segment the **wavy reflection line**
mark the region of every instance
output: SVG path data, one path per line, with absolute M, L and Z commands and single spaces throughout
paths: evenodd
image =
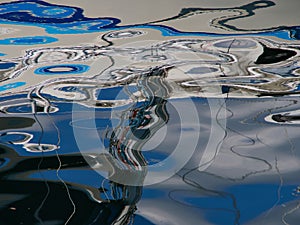
M 296 206 L 287 212 L 285 212 L 281 219 L 282 219 L 282 222 L 286 225 L 290 225 L 286 220 L 286 218 L 300 208 L 300 202 L 298 202 Z
M 240 211 L 238 208 L 236 199 L 234 195 L 228 192 L 220 191 L 206 188 L 198 183 L 194 181 L 187 178 L 187 176 L 193 172 L 199 172 L 207 174 L 210 174 L 206 171 L 202 171 L 198 170 L 204 165 L 200 165 L 188 171 L 182 175 L 182 180 L 187 184 L 199 189 L 201 189 L 205 191 L 219 195 L 222 197 L 227 196 L 231 199 L 233 208 L 234 210 L 223 209 L 219 209 L 217 210 L 224 211 L 229 211 L 235 214 L 235 219 L 234 223 L 235 225 L 239 225 L 240 224 L 239 219 L 240 221 Z M 226 107 L 226 102 L 228 99 L 228 94 L 227 97 L 224 101 L 224 102 L 220 107 L 218 112 L 216 115 L 216 120 L 219 125 L 224 131 L 224 136 L 222 140 L 221 139 L 218 145 L 221 145 L 224 141 L 228 135 L 228 132 L 226 128 L 222 126 L 222 125 L 219 121 L 218 116 L 221 110 L 221 108 L 225 107 L 225 110 L 229 111 L 231 113 L 227 118 L 227 119 L 233 117 L 234 113 Z M 210 163 L 215 159 L 217 155 L 217 150 L 213 158 L 207 163 Z M 215 174 L 211 174 L 212 176 L 216 176 Z
M 47 180 L 41 170 L 41 166 L 44 160 L 44 153 L 43 148 L 41 148 L 42 150 L 41 152 L 42 156 L 40 160 L 39 159 L 38 167 L 37 169 L 39 174 L 43 180 L 46 186 L 46 194 L 43 199 L 42 201 L 36 210 L 34 214 L 35 218 L 43 225 L 44 223 L 40 217 L 39 214 L 45 203 L 50 193 L 50 188 Z M 39 138 L 38 145 L 41 146 L 41 138 L 44 132 L 43 128 L 41 124 L 36 115 L 36 113 L 33 114 L 33 115 L 35 119 L 38 123 L 41 129 L 41 134 Z
M 220 106 L 217 113 L 216 112 L 215 119 L 216 121 L 219 126 L 224 131 L 224 135 L 222 139 L 218 142 L 215 152 L 212 158 L 208 161 L 203 164 L 199 165 L 198 169 L 202 168 L 202 167 L 206 166 L 205 168 L 207 168 L 206 164 L 207 165 L 210 165 L 214 161 L 217 156 L 219 147 L 221 146 L 228 135 L 228 133 L 226 127 L 223 126 L 218 117 L 223 107 L 223 109 L 227 110 L 225 111 L 229 111 L 227 107 L 226 108 L 226 103 L 228 99 L 229 92 L 228 91 L 227 96 L 224 100 L 224 101 Z M 233 117 L 233 113 L 234 112 L 230 111 L 231 115 L 230 115 L 226 118 L 227 120 L 232 117 Z M 230 48 L 235 39 L 233 39 L 233 40 L 229 46 L 227 52 L 228 54 L 230 50 Z M 219 67 L 222 68 L 222 64 L 219 64 Z M 220 71 L 226 76 L 223 70 Z
M 241 29 L 236 27 L 232 25 L 228 25 L 227 22 L 239 19 L 250 17 L 255 15 L 255 9 L 266 8 L 271 7 L 277 5 L 272 1 L 255 1 L 238 7 L 218 8 L 182 8 L 178 15 L 146 23 L 146 24 L 150 24 L 159 23 L 187 18 L 198 14 L 218 12 L 222 12 L 227 11 L 237 13 L 234 15 L 229 15 L 223 16 L 213 19 L 210 23 L 211 26 L 222 29 L 232 31 L 264 31 L 278 29 L 278 27 L 276 27 L 265 29 Z
M 278 166 L 278 162 L 277 155 L 275 155 L 275 166 L 274 166 L 279 178 L 279 183 L 277 191 L 277 199 L 273 206 L 267 212 L 264 216 L 265 219 L 272 211 L 273 211 L 280 201 L 281 199 L 281 192 L 283 185 L 283 177 L 280 171 Z M 264 111 L 259 113 L 260 115 L 264 114 L 264 112 L 268 112 L 270 115 L 272 112 L 273 111 L 285 108 L 287 108 L 290 106 L 295 104 L 297 102 L 293 101 L 291 103 L 281 106 L 276 106 L 272 108 L 265 109 Z M 288 140 L 291 147 L 290 148 L 291 151 L 294 156 L 294 154 L 293 147 L 294 149 L 294 147 L 288 135 L 287 129 L 285 128 L 284 128 L 286 136 Z M 259 138 L 259 134 L 257 132 L 256 134 L 257 140 L 264 145 L 270 148 L 272 148 L 272 146 L 271 146 L 266 143 L 265 143 Z M 254 120 L 262 126 L 266 127 L 267 125 L 267 124 L 260 122 L 256 119 L 260 116 L 256 115 L 253 119 Z M 277 99 L 273 100 L 276 101 L 280 101 Z M 280 100 L 283 101 L 288 101 L 286 100 Z
M 291 102 L 282 106 L 275 106 L 271 108 L 268 108 L 260 112 L 256 115 L 253 118 L 253 120 L 263 126 L 264 126 L 268 125 L 262 122 L 259 122 L 257 118 L 261 115 L 267 112 L 271 114 L 272 111 L 277 110 L 288 107 L 295 104 L 296 102 L 293 100 L 285 100 L 277 99 L 277 98 L 273 100 L 276 102 L 280 101 L 285 102 Z M 246 174 L 246 176 L 250 176 L 250 175 L 258 173 L 262 173 L 268 171 L 272 169 L 272 165 L 266 160 L 260 159 L 261 160 L 268 165 L 268 169 L 260 171 L 250 173 Z M 259 135 L 260 134 L 256 133 L 256 137 L 259 142 L 269 147 L 272 147 L 268 145 L 260 140 Z M 255 140 L 249 137 L 246 138 L 249 138 L 254 146 L 255 143 Z M 290 140 L 288 139 L 289 142 L 291 146 L 291 150 L 293 153 L 293 146 Z M 277 172 L 280 178 L 281 176 L 278 170 Z M 245 120 L 248 120 L 246 119 L 242 121 L 244 123 Z M 286 128 L 284 128 L 286 132 L 287 132 Z M 237 133 L 241 134 L 242 133 L 236 132 Z M 244 136 L 247 137 L 244 135 L 241 135 Z M 259 158 L 256 159 L 259 160 Z M 245 124 L 247 124 L 246 122 Z M 233 145 L 232 147 L 234 147 Z
M 45 203 L 50 193 L 50 188 L 46 178 L 44 176 L 42 172 L 41 171 L 41 166 L 44 160 L 44 151 L 42 147 L 41 150 L 42 148 L 41 154 L 42 152 L 42 156 L 38 164 L 38 172 L 42 178 L 46 186 L 46 194 L 43 199 L 42 201 L 36 210 L 34 214 L 34 216 L 41 224 L 45 224 L 44 223 L 40 217 L 39 214 Z M 43 136 L 44 136 L 44 129 L 36 114 L 38 112 L 35 110 L 33 110 L 33 115 L 39 126 L 41 130 L 40 135 L 38 140 L 38 144 L 39 148 L 40 148 Z M 28 93 L 27 97 L 30 101 L 34 101 L 33 98 L 33 94 L 34 90 L 33 90 Z
M 60 170 L 61 170 L 62 164 L 60 157 L 58 153 L 58 149 L 60 144 L 60 132 L 49 113 L 51 106 L 51 104 L 49 100 L 43 96 L 42 97 L 41 91 L 43 87 L 42 85 L 32 90 L 34 91 L 30 92 L 33 93 L 35 93 L 37 97 L 45 103 L 45 111 L 48 118 L 51 122 L 55 128 L 57 133 L 57 142 L 55 150 L 56 156 L 59 164 L 57 169 L 56 170 L 56 175 L 65 188 L 67 193 L 67 195 L 72 205 L 73 209 L 72 213 L 71 214 L 68 218 L 64 224 L 65 225 L 67 225 L 71 219 L 74 215 L 76 211 L 76 206 L 71 196 L 68 185 L 66 183 L 61 177 L 59 174 Z M 44 151 L 42 148 L 42 152 Z
M 176 199 L 172 196 L 172 193 L 180 191 L 186 191 L 183 189 L 174 189 L 168 192 L 168 198 L 169 198 L 173 201 L 184 206 L 194 208 L 194 207 L 203 209 L 204 210 L 211 210 L 222 211 L 229 212 L 234 214 L 236 213 L 235 210 L 230 209 L 226 208 L 216 208 L 204 207 L 200 207 L 187 204 L 185 204 L 182 202 Z
M 282 216 L 282 222 L 286 225 L 288 224 L 286 220 L 286 219 L 289 215 L 293 213 L 300 208 L 300 200 L 297 205 L 295 205 L 297 206 L 287 212 L 285 212 Z M 291 140 L 289 136 L 286 128 L 283 129 L 285 129 L 285 133 L 289 143 L 291 147 L 290 146 L 290 150 L 293 156 L 295 156 L 295 150 L 294 152 L 295 147 Z
M 72 205 L 73 209 L 72 213 L 71 214 L 64 224 L 65 225 L 67 225 L 71 219 L 74 215 L 76 211 L 76 206 L 73 200 L 72 199 L 69 189 L 65 181 L 60 177 L 59 172 L 62 166 L 62 165 L 59 155 L 57 151 L 57 149 L 55 150 L 56 154 L 59 164 L 59 165 L 56 171 L 56 174 L 58 178 L 63 184 L 66 190 L 67 194 L 68 197 Z
M 243 134 L 229 127 L 228 123 L 227 123 L 225 132 L 226 136 L 224 137 L 223 142 L 228 136 L 229 132 L 227 131 L 230 131 L 250 140 L 250 145 L 232 145 L 229 149 L 231 152 L 240 157 L 248 158 L 253 160 L 257 160 L 262 162 L 267 165 L 267 168 L 262 170 L 254 171 L 244 174 L 242 177 L 238 178 L 225 177 L 214 174 L 211 173 L 207 171 L 203 171 L 203 173 L 217 177 L 223 179 L 225 179 L 233 181 L 238 181 L 243 180 L 250 176 L 260 173 L 263 173 L 271 170 L 272 169 L 272 165 L 266 160 L 254 156 L 246 155 L 240 153 L 235 150 L 234 149 L 238 147 L 249 146 L 254 146 L 256 142 L 255 141 L 254 139 Z M 234 115 L 233 111 L 231 110 L 226 106 L 226 110 L 231 113 L 230 117 L 228 117 L 227 120 L 230 118 L 232 118 Z
M 157 59 L 159 50 L 163 51 L 170 50 L 174 48 L 183 51 L 200 52 L 208 56 L 213 55 L 224 60 L 202 61 L 209 64 L 219 65 L 221 75 L 222 79 L 217 80 L 222 83 L 222 87 L 226 87 L 228 90 L 222 92 L 227 93 L 231 91 L 230 89 L 237 90 L 244 90 L 252 94 L 259 96 L 278 96 L 294 94 L 299 94 L 297 86 L 299 80 L 296 76 L 290 77 L 283 77 L 276 73 L 271 73 L 263 70 L 261 64 L 280 63 L 288 63 L 289 57 L 296 57 L 296 46 L 287 46 L 281 47 L 270 41 L 255 38 L 255 43 L 257 53 L 262 53 L 259 51 L 263 49 L 263 53 L 257 56 L 246 65 L 249 67 L 242 67 L 243 72 L 243 76 L 239 76 L 231 73 L 235 68 L 236 64 L 241 57 L 237 54 L 231 53 L 231 48 L 234 47 L 240 49 L 247 49 L 246 47 L 242 47 L 234 42 L 243 43 L 242 41 L 247 42 L 247 38 L 246 40 L 234 38 L 234 39 L 225 40 L 227 51 L 220 50 L 219 48 L 225 48 L 224 44 L 219 46 L 215 45 L 221 42 L 197 40 L 174 40 L 163 42 L 151 47 L 134 49 L 135 48 L 108 48 L 95 45 L 81 47 L 77 46 L 66 48 L 61 47 L 34 49 L 26 52 L 25 56 L 19 59 L 21 64 L 10 74 L 10 78 L 15 78 L 32 65 L 45 63 L 49 59 L 52 53 L 62 54 L 65 53 L 63 58 L 56 59 L 51 61 L 52 63 L 63 60 L 69 61 L 74 60 L 85 61 L 97 56 L 113 57 L 111 55 L 124 55 L 137 57 L 134 61 L 140 60 L 145 56 L 145 52 L 150 51 L 152 58 Z M 136 78 L 133 73 L 139 71 L 131 69 L 123 69 L 110 70 L 106 75 L 104 71 L 91 76 L 91 78 L 98 78 L 103 81 L 103 85 L 115 85 L 126 82 L 130 83 Z M 171 63 L 174 67 L 190 63 L 196 63 L 196 61 L 186 60 L 173 60 Z M 195 84 L 191 82 L 180 82 L 186 87 L 195 86 Z M 111 76 L 109 81 L 105 81 L 101 75 Z M 211 79 L 203 79 L 203 82 L 215 84 Z M 38 60 L 45 54 L 46 59 Z M 50 83 L 54 80 L 49 80 L 44 83 Z M 54 81 L 64 81 L 61 78 Z M 196 44 L 201 44 L 201 46 L 195 47 Z M 250 67 L 249 63 L 256 64 Z M 165 65 L 170 64 L 168 60 Z M 277 65 L 276 69 L 280 69 Z M 293 59 L 294 64 L 296 59 Z
M 57 158 L 59 162 L 59 166 L 56 171 L 56 174 L 60 181 L 62 182 L 66 189 L 68 197 L 73 207 L 73 210 L 71 214 L 64 224 L 65 225 L 67 225 L 72 218 L 75 214 L 76 210 L 76 206 L 72 198 L 68 187 L 65 181 L 60 177 L 59 172 L 61 170 L 62 164 L 61 160 L 58 153 L 58 148 L 56 148 L 55 151 Z M 57 132 L 58 141 L 57 142 L 57 146 L 61 145 L 60 144 L 60 132 L 58 128 L 54 122 L 52 118 L 47 111 L 47 115 L 51 121 Z
M 239 221 L 240 219 L 240 211 L 238 208 L 236 199 L 234 195 L 228 192 L 227 192 L 216 190 L 206 188 L 198 183 L 198 182 L 192 180 L 187 177 L 189 174 L 196 171 L 196 172 L 204 173 L 203 171 L 199 172 L 198 167 L 196 167 L 192 169 L 183 174 L 182 177 L 183 182 L 194 187 L 198 189 L 203 190 L 207 192 L 215 194 L 219 196 L 224 197 L 228 196 L 231 199 L 233 208 L 235 211 L 235 220 L 234 224 L 237 225 L 241 224 L 240 223 Z
M 218 28 L 230 31 L 269 31 L 279 29 L 279 27 L 273 27 L 266 29 L 242 29 L 232 25 L 227 24 L 227 22 L 239 19 L 250 17 L 254 15 L 255 15 L 255 10 L 261 8 L 266 8 L 271 7 L 276 5 L 273 1 L 254 1 L 254 2 L 238 7 L 231 8 L 227 9 L 228 11 L 238 13 L 235 15 L 230 15 L 222 16 L 218 18 L 216 18 L 211 21 L 211 25 L 217 28 Z M 220 9 L 221 12 L 225 9 Z
M 224 131 L 224 135 L 222 139 L 220 140 L 219 141 L 216 147 L 213 157 L 208 161 L 202 164 L 201 163 L 201 159 L 198 167 L 198 170 L 204 170 L 208 168 L 213 162 L 216 158 L 219 152 L 221 146 L 225 140 L 228 135 L 228 133 L 226 129 L 220 121 L 218 117 L 223 107 L 225 110 L 227 109 L 226 104 L 226 100 L 228 99 L 225 99 L 223 103 L 220 106 L 215 116 L 215 119 L 220 128 Z M 233 114 L 226 118 L 228 120 Z M 205 168 L 202 168 L 203 167 Z
M 69 188 L 64 180 L 60 177 L 59 172 L 61 170 L 62 164 L 60 157 L 58 153 L 58 148 L 56 148 L 55 151 L 57 159 L 58 159 L 59 165 L 56 171 L 56 174 L 58 178 L 63 184 L 66 189 L 67 194 L 70 201 L 72 205 L 73 209 L 72 213 L 71 214 L 64 224 L 65 225 L 67 225 L 74 215 L 76 211 L 76 206 L 72 198 L 70 193 Z M 48 117 L 55 128 L 57 133 L 57 146 L 60 146 L 61 139 L 60 138 L 60 132 L 49 113 L 49 110 L 47 110 L 47 117 Z M 42 98 L 47 102 L 49 106 L 51 105 L 50 101 L 42 96 L 40 93 L 40 88 L 37 92 L 38 96 Z
M 254 146 L 256 143 L 255 139 L 252 138 L 234 129 L 229 127 L 229 125 L 225 128 L 232 132 L 238 134 L 238 135 L 247 139 L 250 141 L 250 144 L 246 145 L 248 144 L 241 145 L 243 144 L 237 145 L 232 145 L 229 149 L 231 152 L 240 157 L 242 157 L 254 160 L 260 161 L 267 165 L 267 167 L 266 169 L 249 172 L 245 174 L 240 178 L 227 178 L 234 181 L 236 181 L 243 180 L 248 177 L 259 173 L 263 173 L 271 170 L 272 169 L 272 165 L 266 160 L 258 157 L 247 155 L 242 154 L 233 149 L 236 149 L 234 148 L 249 146 Z
M 276 155 L 275 158 L 275 168 L 280 180 L 280 182 L 278 186 L 277 193 L 277 199 L 273 206 L 268 211 L 265 215 L 264 217 L 266 217 L 273 211 L 280 201 L 281 199 L 281 192 L 283 185 L 283 177 L 278 167 L 278 160 Z
M 4 12 L 0 16 L 1 23 L 16 24 L 20 24 L 21 23 L 26 26 L 35 26 L 44 28 L 47 33 L 56 34 L 77 34 L 116 30 L 121 30 L 133 28 L 141 28 L 152 29 L 161 31 L 163 36 L 210 36 L 214 37 L 219 36 L 231 36 L 235 34 L 224 34 L 200 32 L 187 32 L 178 30 L 171 26 L 167 26 L 159 23 L 181 19 L 199 14 L 220 12 L 235 13 L 232 15 L 217 17 L 211 21 L 210 26 L 225 30 L 234 31 L 241 31 L 260 32 L 256 35 L 263 35 L 274 36 L 285 39 L 299 39 L 299 26 L 282 26 L 258 29 L 244 29 L 228 24 L 228 22 L 253 16 L 257 9 L 273 7 L 276 4 L 272 1 L 257 1 L 236 7 L 220 8 L 182 8 L 178 15 L 172 16 L 168 18 L 151 21 L 143 23 L 137 23 L 126 25 L 118 25 L 122 21 L 118 18 L 104 17 L 90 18 L 83 15 L 83 9 L 76 7 L 47 3 L 43 1 L 23 0 L 21 4 L 18 2 L 4 3 L 0 4 Z M 74 15 L 60 15 L 58 19 L 56 15 L 45 15 L 37 10 L 40 6 L 45 7 L 63 9 L 63 10 L 68 9 L 67 11 L 74 11 Z

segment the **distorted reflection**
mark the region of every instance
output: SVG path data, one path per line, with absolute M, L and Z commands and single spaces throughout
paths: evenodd
M 276 13 L 300 8 L 296 2 L 283 3 L 272 1 L 237 2 L 225 7 L 221 2 L 160 2 L 134 1 L 134 14 L 125 3 L 88 3 L 76 1 L 58 3 L 43 1 L 24 0 L 0 3 L 0 180 L 0 225 L 25 224 L 85 225 L 103 224 L 297 224 L 300 218 L 299 171 L 300 157 L 298 149 L 300 112 L 299 108 L 300 80 L 300 27 L 294 14 L 283 13 L 278 20 Z M 123 9 L 116 12 L 111 4 Z

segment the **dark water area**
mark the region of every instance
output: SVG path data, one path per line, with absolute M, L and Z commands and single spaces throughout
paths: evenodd
M 130 1 L 119 2 L 87 1 L 43 1 L 25 0 L 0 3 L 0 225 L 93 225 L 124 224 L 147 225 L 157 224 L 226 225 L 283 224 L 298 225 L 300 220 L 300 154 L 298 149 L 300 117 L 300 28 L 297 14 L 300 4 L 296 1 L 233 1 L 226 3 L 219 1 L 168 1 L 164 2 Z

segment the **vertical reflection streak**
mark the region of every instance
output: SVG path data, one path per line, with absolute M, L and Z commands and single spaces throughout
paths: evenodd
M 287 223 L 286 218 L 289 215 L 293 213 L 298 209 L 300 208 L 300 201 L 298 201 L 297 206 L 293 208 L 287 212 L 285 212 L 282 216 L 282 222 L 287 225 L 289 225 L 289 223 Z M 295 148 L 289 136 L 288 132 L 286 128 L 284 128 L 286 137 L 290 145 L 290 150 L 294 158 L 295 154 L 294 150 Z
M 280 201 L 281 197 L 281 192 L 283 185 L 283 178 L 281 173 L 278 167 L 278 160 L 276 155 L 275 157 L 275 168 L 280 180 L 280 181 L 277 191 L 277 199 L 273 206 L 268 210 L 264 217 L 266 217 L 273 211 Z
M 264 216 L 265 219 L 275 208 L 277 206 L 281 199 L 281 192 L 284 182 L 283 177 L 279 169 L 278 164 L 278 159 L 276 155 L 275 156 L 275 168 L 280 180 L 280 182 L 277 191 L 277 199 L 273 206 L 267 212 Z M 280 101 L 285 102 L 285 101 L 289 102 L 289 103 L 282 106 L 276 106 L 276 103 L 275 106 L 274 107 L 265 109 L 254 117 L 253 120 L 257 121 L 257 118 L 265 113 L 271 114 L 275 111 L 277 111 L 281 109 L 288 108 L 288 107 L 296 104 L 297 102 L 294 100 L 281 100 L 276 98 L 274 101 L 275 103 L 279 102 Z M 290 146 L 290 148 L 289 149 L 293 157 L 297 157 L 295 155 L 295 147 L 289 136 L 289 135 L 288 131 L 286 127 L 283 127 L 286 138 Z M 291 225 L 286 221 L 286 217 L 291 214 L 295 211 L 300 208 L 300 201 L 296 206 L 287 212 L 284 213 L 281 217 L 281 221 L 286 225 Z M 264 142 L 259 138 L 259 134 L 257 132 L 256 136 L 258 141 L 264 145 L 270 148 L 272 148 L 273 147 Z M 265 125 L 267 124 L 258 122 L 261 126 L 267 126 Z
M 71 196 L 69 189 L 67 185 L 64 181 L 59 175 L 59 170 L 60 170 L 62 165 L 58 152 L 58 148 L 57 149 L 56 147 L 55 151 L 57 158 L 59 162 L 59 166 L 56 171 L 57 176 L 61 181 L 64 185 L 66 189 L 68 197 L 73 207 L 73 209 L 72 213 L 69 217 L 65 223 L 65 225 L 68 224 L 68 223 L 74 215 L 76 211 L 76 206 Z M 57 143 L 57 147 L 60 145 L 60 132 L 58 128 L 49 114 L 49 112 L 47 112 L 47 115 L 51 121 L 57 132 L 57 136 L 58 140 Z
M 188 171 L 182 176 L 182 180 L 186 183 L 192 186 L 203 190 L 209 192 L 219 195 L 222 197 L 227 196 L 232 200 L 232 203 L 234 211 L 233 211 L 235 215 L 235 220 L 234 225 L 239 225 L 240 224 L 239 219 L 240 221 L 240 211 L 237 206 L 237 202 L 234 195 L 233 194 L 221 191 L 209 189 L 202 186 L 196 182 L 192 181 L 187 178 L 188 174 L 189 174 L 200 169 L 200 167 L 204 166 L 205 165 L 201 165 Z M 232 111 L 226 107 L 226 103 L 228 99 L 227 97 L 224 102 L 220 107 L 216 115 L 216 119 L 217 123 L 224 131 L 224 137 L 220 141 L 217 146 L 217 148 L 222 144 L 228 135 L 228 132 L 226 128 L 222 126 L 222 125 L 219 121 L 218 116 L 220 113 L 221 109 L 224 108 L 232 114 L 226 119 L 233 117 L 233 115 L 234 115 Z M 213 158 L 213 159 L 209 160 L 212 162 L 215 159 L 217 155 L 217 150 L 216 153 Z M 205 173 L 207 172 L 203 171 L 201 172 Z M 227 209 L 223 209 L 221 210 L 225 210 Z M 209 163 L 211 162 L 206 162 Z
M 224 135 L 222 139 L 218 142 L 215 152 L 214 156 L 208 161 L 198 166 L 197 169 L 201 169 L 200 168 L 212 163 L 215 159 L 217 157 L 218 151 L 218 150 L 228 135 L 228 133 L 226 129 L 220 122 L 218 116 L 219 115 L 222 108 L 228 109 L 226 108 L 228 107 L 224 107 L 226 104 L 226 100 L 228 99 L 225 99 L 223 103 L 221 105 L 216 114 L 216 118 L 215 118 L 217 123 L 222 130 L 223 128 L 224 134 Z M 231 117 L 233 115 L 232 113 Z
M 67 185 L 64 180 L 60 177 L 59 172 L 61 168 L 62 164 L 58 153 L 56 148 L 56 151 L 55 149 L 56 154 L 59 164 L 59 165 L 56 171 L 56 174 L 58 178 L 63 184 L 66 189 L 67 194 L 70 201 L 73 207 L 73 210 L 71 214 L 67 220 L 64 224 L 64 225 L 68 224 L 71 219 L 75 213 L 76 211 L 76 206 L 73 201 L 71 197 L 69 189 Z
M 41 130 L 41 133 L 38 140 L 38 145 L 41 150 L 42 156 L 38 164 L 38 172 L 39 174 L 42 178 L 46 186 L 46 194 L 43 199 L 41 203 L 36 210 L 34 214 L 34 216 L 42 225 L 44 224 L 42 220 L 39 215 L 39 214 L 45 203 L 50 193 L 50 188 L 46 178 L 44 176 L 42 172 L 41 171 L 41 166 L 44 160 L 44 151 L 42 147 L 41 148 L 41 143 L 44 133 L 44 129 L 41 123 L 37 117 L 37 112 L 35 109 L 36 106 L 32 96 L 34 91 L 34 89 L 28 93 L 27 97 L 31 102 L 33 106 L 33 114 L 34 118 L 37 122 Z
M 60 132 L 58 128 L 49 114 L 50 106 L 51 104 L 48 99 L 44 98 L 41 94 L 41 89 L 44 87 L 42 86 L 35 88 L 35 93 L 45 104 L 46 102 L 46 113 L 48 118 L 51 122 L 55 128 L 57 133 L 57 139 L 58 137 L 57 144 L 57 148 L 55 148 L 55 153 L 59 164 L 57 169 L 56 170 L 56 175 L 65 188 L 67 193 L 67 195 L 72 205 L 73 209 L 72 213 L 71 214 L 68 218 L 64 224 L 65 225 L 67 225 L 71 219 L 74 215 L 76 211 L 76 206 L 72 198 L 70 193 L 69 188 L 65 182 L 61 177 L 59 174 L 59 172 L 61 169 L 62 164 L 61 161 L 60 157 L 58 153 L 58 148 L 60 144 Z
M 46 110 L 47 116 L 55 128 L 57 132 L 57 148 L 55 148 L 55 153 L 59 163 L 59 165 L 56 171 L 56 174 L 58 178 L 63 184 L 66 189 L 67 195 L 72 205 L 73 209 L 72 213 L 71 214 L 68 218 L 64 224 L 65 225 L 67 225 L 71 219 L 74 215 L 76 211 L 76 206 L 72 198 L 68 187 L 64 180 L 60 177 L 59 172 L 61 168 L 62 165 L 61 160 L 58 153 L 58 148 L 60 144 L 60 132 L 58 128 L 54 122 L 52 118 L 49 114 L 49 110 L 50 108 L 49 106 L 47 112 Z M 40 89 L 41 90 L 40 88 L 37 93 L 39 97 L 40 97 L 46 101 L 48 106 L 52 105 L 51 104 L 48 99 L 44 98 L 40 93 Z

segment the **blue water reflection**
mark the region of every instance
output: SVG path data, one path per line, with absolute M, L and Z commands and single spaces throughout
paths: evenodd
M 299 107 L 300 74 L 299 53 L 299 25 L 276 25 L 270 17 L 269 26 L 257 24 L 257 28 L 245 28 L 262 12 L 268 13 L 279 4 L 274 1 L 257 1 L 237 4 L 230 7 L 221 7 L 214 1 L 214 7 L 204 7 L 197 2 L 193 8 L 189 4 L 170 16 L 160 17 L 150 21 L 124 23 L 122 13 L 108 17 L 100 15 L 90 17 L 87 9 L 76 6 L 76 2 L 55 4 L 49 1 L 22 0 L 0 3 L 0 43 L 1 48 L 0 75 L 0 201 L 0 225 L 62 224 L 67 225 L 122 224 L 298 224 L 300 217 L 300 189 L 299 170 L 300 156 L 297 149 L 300 144 L 299 131 L 300 112 Z M 205 31 L 203 23 L 199 18 L 205 19 L 210 29 Z

